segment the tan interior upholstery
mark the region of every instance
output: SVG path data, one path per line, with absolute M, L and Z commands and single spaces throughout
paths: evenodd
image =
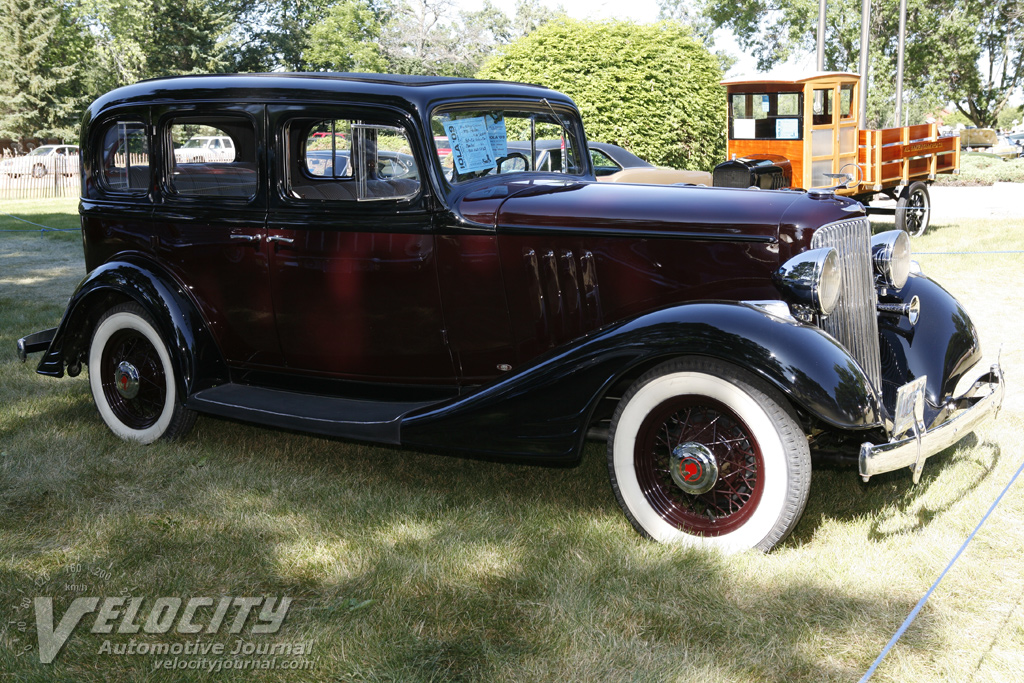
M 641 184 L 655 184 L 662 185 L 683 183 L 712 185 L 712 174 L 707 172 L 652 167 L 642 167 L 638 168 L 627 168 L 610 175 L 597 178 L 602 182 Z

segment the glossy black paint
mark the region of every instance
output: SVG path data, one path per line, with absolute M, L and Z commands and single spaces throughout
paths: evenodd
M 140 256 L 126 255 L 119 260 L 96 267 L 79 285 L 72 297 L 47 352 L 40 361 L 37 372 L 56 377 L 63 377 L 65 364 L 74 364 L 87 359 L 92 330 L 100 314 L 118 303 L 131 300 L 141 305 L 151 316 L 163 338 L 167 341 L 171 360 L 178 369 L 178 395 L 183 403 L 191 393 L 228 381 L 228 370 L 201 316 L 181 285 L 165 274 L 153 263 Z
M 883 388 L 884 403 L 891 412 L 894 407 L 897 388 L 922 375 L 927 375 L 927 397 L 925 409 L 925 421 L 929 426 L 943 422 L 950 408 L 948 403 L 957 384 L 967 370 L 980 360 L 982 355 L 976 330 L 965 310 L 955 298 L 928 276 L 912 273 L 905 286 L 899 291 L 880 298 L 882 303 L 907 303 L 915 295 L 920 298 L 921 314 L 918 323 L 912 327 L 905 316 L 880 315 L 880 341 L 882 354 Z
M 604 399 L 653 365 L 690 354 L 721 359 L 761 376 L 789 397 L 807 423 L 851 437 L 880 432 L 898 386 L 921 374 L 929 375 L 929 419 L 939 419 L 954 384 L 980 355 L 974 328 L 957 302 L 927 278 L 914 278 L 892 301 L 920 296 L 923 321 L 913 330 L 904 321 L 883 319 L 881 340 L 897 359 L 884 368 L 884 396 L 879 396 L 845 349 L 815 327 L 784 320 L 737 301 L 781 298 L 770 277 L 782 262 L 808 248 L 813 231 L 824 224 L 865 215 L 860 204 L 834 195 L 713 188 L 597 184 L 591 173 L 571 180 L 560 174 L 489 176 L 452 186 L 443 178 L 430 131 L 430 113 L 442 102 L 548 98 L 555 108 L 577 112 L 570 99 L 547 89 L 517 84 L 430 78 L 303 76 L 210 76 L 149 81 L 115 91 L 94 102 L 83 123 L 83 137 L 96 134 L 95 124 L 127 113 L 149 126 L 154 171 L 150 187 L 134 196 L 114 196 L 96 185 L 95 156 L 83 157 L 83 234 L 89 275 L 76 293 L 38 371 L 56 376 L 85 358 L 96 317 L 116 302 L 132 299 L 147 308 L 167 342 L 180 376 L 179 396 L 189 400 L 197 410 L 279 426 L 346 437 L 550 464 L 574 463 Z M 410 131 L 423 191 L 400 204 L 310 204 L 290 196 L 284 151 L 289 120 L 323 116 L 378 119 L 383 118 Z M 176 197 L 165 180 L 171 166 L 157 136 L 171 117 L 230 110 L 252 119 L 260 181 L 251 198 Z M 371 428 L 330 414 L 354 403 L 376 420 Z M 271 420 L 260 418 L 278 402 L 292 406 Z M 272 296 L 269 283 L 283 284 L 282 292 Z
M 869 389 L 869 381 L 843 348 L 817 328 L 775 318 L 751 306 L 732 302 L 701 302 L 668 308 L 605 327 L 585 338 L 552 351 L 511 376 L 467 396 L 408 415 L 402 422 L 401 441 L 404 446 L 438 448 L 546 463 L 571 463 L 578 458 L 592 415 L 601 396 L 621 378 L 670 358 L 689 355 L 712 357 L 740 366 L 772 383 L 806 413 L 827 426 L 844 430 L 870 430 L 881 425 L 880 399 Z

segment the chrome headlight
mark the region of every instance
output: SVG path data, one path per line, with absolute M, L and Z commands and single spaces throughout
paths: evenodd
M 790 259 L 777 270 L 772 279 L 786 298 L 793 303 L 810 307 L 824 315 L 831 313 L 838 303 L 841 290 L 841 274 L 838 254 L 835 248 L 827 247 L 807 251 L 799 254 Z
M 899 290 L 906 284 L 911 268 L 911 256 L 910 241 L 907 233 L 902 230 L 894 230 L 878 234 L 872 238 L 872 258 L 879 282 L 886 287 Z

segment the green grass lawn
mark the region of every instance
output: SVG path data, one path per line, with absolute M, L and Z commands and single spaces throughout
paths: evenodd
M 184 442 L 140 446 L 119 441 L 101 424 L 84 377 L 53 380 L 16 361 L 16 338 L 55 325 L 84 270 L 78 233 L 0 233 L 0 679 L 39 681 L 257 680 L 276 681 L 545 681 L 646 680 L 778 682 L 858 680 L 1024 460 L 1022 444 L 1024 335 L 1019 310 L 1022 254 L 922 255 L 919 262 L 968 307 L 992 358 L 1000 351 L 1009 389 L 999 420 L 929 462 L 917 487 L 905 471 L 879 476 L 863 485 L 854 470 L 817 468 L 806 513 L 791 538 L 771 554 L 722 555 L 653 544 L 638 537 L 621 513 L 608 486 L 603 444 L 590 446 L 579 469 L 557 470 L 495 464 L 310 437 L 202 417 Z M 1011 681 L 1024 669 L 1024 482 L 1017 483 L 878 671 L 873 681 Z M 294 599 L 287 620 L 275 635 L 199 634 L 208 643 L 312 641 L 311 669 L 290 671 L 155 671 L 156 656 L 103 654 L 104 639 L 123 646 L 130 636 L 89 633 L 95 617 L 86 615 L 52 665 L 39 663 L 31 597 L 53 596 L 55 624 L 76 596 L 143 596 L 144 615 L 157 597 L 288 596 Z M 912 244 L 918 252 L 1024 250 L 1024 220 L 939 223 Z M 56 227 L 75 225 L 74 202 L 0 203 L 0 210 Z M 134 636 L 138 642 L 184 643 L 196 637 L 174 632 Z M 23 225 L 0 215 L 0 231 Z

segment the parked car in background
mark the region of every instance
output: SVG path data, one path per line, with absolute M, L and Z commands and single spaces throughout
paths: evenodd
M 182 145 L 174 149 L 174 158 L 177 163 L 214 163 L 218 162 L 229 163 L 235 160 L 234 144 L 230 136 L 193 136 Z
M 1013 144 L 1018 148 L 1018 156 L 1024 156 L 1024 131 L 1019 133 L 1011 133 L 1006 136 L 1008 141 Z
M 351 165 L 351 154 L 349 150 L 326 150 L 306 151 L 306 164 L 308 172 L 314 176 L 321 177 L 350 177 L 354 174 Z M 408 154 L 394 151 L 378 150 L 376 155 L 377 175 L 382 178 L 418 178 L 414 156 Z M 335 160 L 337 164 L 337 173 L 335 173 Z
M 535 141 L 534 149 L 537 157 L 531 162 L 527 163 L 531 152 L 531 145 L 520 142 L 509 142 L 507 150 L 521 156 L 518 161 L 512 158 L 507 170 L 534 170 L 552 172 L 562 172 L 562 139 L 541 139 Z M 588 148 L 596 177 L 611 175 L 625 168 L 641 167 L 654 169 L 654 165 L 644 160 L 621 147 L 612 144 L 588 141 Z
M 710 173 L 699 171 L 679 170 L 655 166 L 621 147 L 608 143 L 588 141 L 588 149 L 595 175 L 598 181 L 640 184 L 695 184 L 712 185 L 712 177 Z M 536 140 L 536 160 L 529 170 L 552 172 L 562 172 L 562 140 Z M 508 147 L 511 157 L 502 167 L 504 172 L 527 170 L 527 161 L 531 152 L 531 145 L 509 141 Z
M 1022 154 L 1022 145 L 1024 145 L 1024 139 L 1020 139 L 1016 142 L 1009 136 L 998 136 L 996 144 L 985 150 L 1004 159 L 1012 159 L 1016 158 Z
M 3 159 L 0 163 L 0 172 L 10 177 L 19 177 L 25 175 L 40 178 L 53 173 L 65 176 L 73 176 L 79 174 L 79 147 L 75 145 L 45 145 L 36 148 L 28 154 L 24 156 Z
M 998 143 L 998 136 L 995 130 L 987 128 L 980 128 L 973 127 L 960 130 L 960 146 L 963 148 L 988 148 Z
M 119 437 L 144 443 L 187 435 L 199 413 L 328 436 L 478 457 L 553 465 L 578 464 L 588 438 L 605 443 L 611 488 L 630 524 L 652 539 L 735 550 L 773 548 L 797 525 L 811 489 L 811 449 L 846 461 L 864 478 L 910 467 L 916 482 L 926 461 L 997 412 L 1004 390 L 1000 366 L 984 364 L 977 333 L 964 307 L 912 262 L 908 236 L 901 230 L 874 235 L 862 204 L 824 188 L 807 191 L 598 182 L 579 111 L 568 96 L 540 86 L 429 76 L 295 74 L 184 77 L 150 80 L 113 91 L 94 102 L 84 117 L 81 219 L 87 272 L 58 326 L 19 339 L 18 356 L 44 352 L 36 372 L 55 377 L 87 371 L 99 417 Z M 168 165 L 168 142 L 199 126 L 233 140 L 232 162 Z M 347 165 L 334 155 L 318 170 L 320 132 L 345 133 Z M 448 136 L 452 165 L 445 169 L 437 152 L 439 131 Z M 509 470 L 503 486 L 514 486 L 521 472 Z

